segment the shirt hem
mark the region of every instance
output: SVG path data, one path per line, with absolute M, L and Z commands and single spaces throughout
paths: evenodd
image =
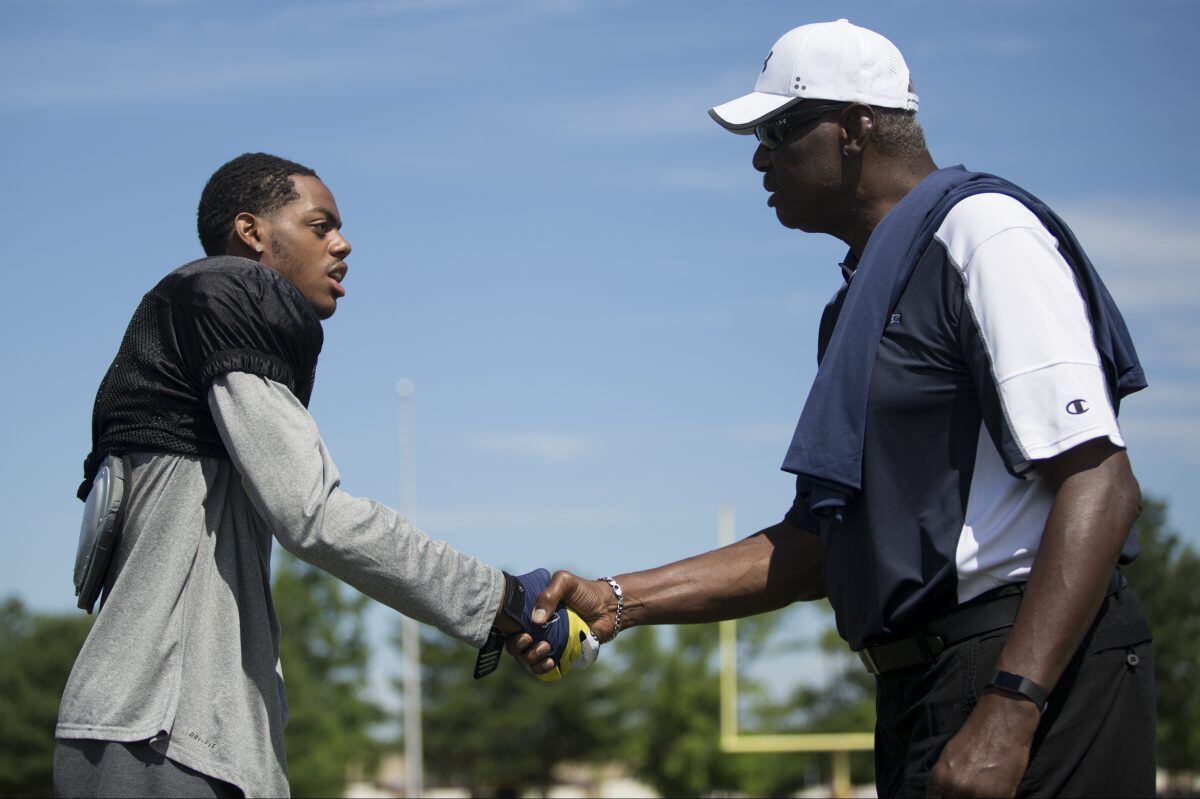
M 233 771 L 224 768 L 214 762 L 198 755 L 187 748 L 186 743 L 181 746 L 182 740 L 168 733 L 168 738 L 165 756 L 174 761 L 205 775 L 228 783 L 240 789 L 245 797 L 278 795 L 267 787 L 255 788 Z M 286 773 L 283 784 L 287 785 Z
M 1029 460 L 1042 460 L 1053 457 L 1074 447 L 1085 442 L 1101 438 L 1107 438 L 1115 445 L 1122 448 L 1126 446 L 1120 434 L 1103 425 L 1073 432 L 1052 441 L 1026 448 Z
M 163 756 L 209 777 L 226 782 L 240 789 L 246 797 L 274 795 L 264 787 L 261 794 L 237 773 L 191 751 L 175 736 L 159 727 L 133 728 L 102 725 L 68 724 L 56 724 L 55 738 L 65 740 L 96 740 L 120 743 L 131 743 L 150 740 L 161 735 L 166 736 L 167 746 Z M 286 785 L 286 773 L 284 779 Z
M 134 728 L 103 725 L 85 725 L 79 724 L 61 723 L 55 726 L 55 737 L 59 739 L 82 740 L 101 740 L 122 743 L 128 743 L 150 739 L 163 732 L 162 727 L 155 726 L 144 728 Z

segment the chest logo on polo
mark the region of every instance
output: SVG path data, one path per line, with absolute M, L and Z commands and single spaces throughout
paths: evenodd
M 902 322 L 902 314 L 898 312 L 890 314 L 889 320 L 887 326 L 898 325 Z
M 1068 413 L 1072 415 L 1079 415 L 1087 412 L 1089 409 L 1087 402 L 1083 399 L 1075 399 L 1068 403 L 1065 408 Z

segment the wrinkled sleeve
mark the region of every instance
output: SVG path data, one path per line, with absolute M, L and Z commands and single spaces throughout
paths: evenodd
M 381 603 L 471 645 L 481 647 L 495 618 L 504 583 L 502 572 L 427 536 L 397 512 L 375 501 L 354 497 L 341 490 L 339 474 L 309 413 L 285 386 L 262 375 L 233 371 L 214 378 L 208 402 L 218 430 L 251 501 L 283 547 L 305 561 L 332 574 Z
M 796 492 L 791 508 L 784 514 L 784 521 L 808 533 L 819 534 L 821 527 L 819 518 L 810 511 L 812 487 L 811 482 L 801 476 L 796 478 Z

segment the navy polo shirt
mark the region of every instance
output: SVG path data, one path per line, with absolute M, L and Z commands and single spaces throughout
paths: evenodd
M 948 213 L 888 319 L 871 373 L 863 454 L 862 489 L 846 507 L 842 522 L 820 524 L 799 497 L 785 518 L 793 524 L 821 535 L 824 551 L 824 581 L 840 632 L 854 650 L 904 633 L 993 588 L 1027 579 L 1054 496 L 1036 472 L 1036 463 L 1100 436 L 1124 446 L 1101 367 L 1085 302 L 1053 236 L 1023 204 L 1007 195 L 984 193 L 965 198 Z M 846 292 L 844 286 L 826 309 L 819 334 L 818 357 L 823 357 Z

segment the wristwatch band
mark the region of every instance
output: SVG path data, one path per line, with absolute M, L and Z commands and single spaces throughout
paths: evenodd
M 479 679 L 490 674 L 497 668 L 507 636 L 499 627 L 494 625 L 490 629 L 488 637 L 483 647 L 479 650 L 474 671 L 474 678 Z M 505 581 L 505 588 L 500 611 L 523 629 L 522 619 L 525 606 L 525 591 L 523 585 L 511 575 L 502 571 Z
M 1020 695 L 1034 703 L 1040 713 L 1044 712 L 1047 700 L 1047 692 L 1035 682 L 1023 676 L 1005 671 L 998 670 L 989 686 L 1006 692 Z
M 502 572 L 505 579 L 505 592 L 501 611 L 520 627 L 524 629 L 523 619 L 525 611 L 525 589 L 521 582 L 506 572 Z

